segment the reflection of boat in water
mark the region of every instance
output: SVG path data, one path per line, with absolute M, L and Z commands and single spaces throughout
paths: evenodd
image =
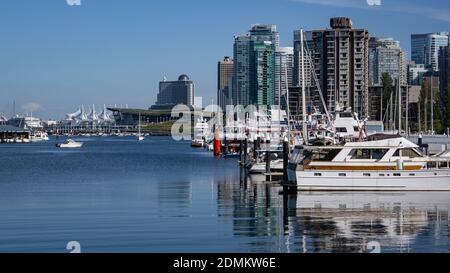
M 328 190 L 353 191 L 450 191 L 450 157 L 430 157 L 422 155 L 415 144 L 401 137 L 363 142 L 349 142 L 342 146 L 298 146 L 294 151 L 290 161 L 288 173 L 290 181 L 295 181 L 298 190 Z
M 302 193 L 297 196 L 289 196 L 289 210 L 294 211 L 300 227 L 294 227 L 291 222 L 290 226 L 295 233 L 297 228 L 303 229 L 302 233 L 317 240 L 321 240 L 323 248 L 331 250 L 341 247 L 334 244 L 346 241 L 349 246 L 364 246 L 370 240 L 375 240 L 387 251 L 403 250 L 411 245 L 421 231 L 430 228 L 430 222 L 444 223 L 448 225 L 450 213 L 450 192 L 411 192 L 397 193 L 389 192 L 369 193 L 333 192 L 309 193 Z
M 81 142 L 77 142 L 71 139 L 69 139 L 65 141 L 66 142 L 56 144 L 57 147 L 60 148 L 79 148 L 83 146 L 83 143 Z

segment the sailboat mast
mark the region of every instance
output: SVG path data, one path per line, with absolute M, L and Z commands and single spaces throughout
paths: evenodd
M 141 115 L 139 111 L 139 115 L 138 128 L 138 134 L 140 137 L 141 133 Z
M 398 79 L 398 116 L 398 132 L 399 136 L 401 134 L 402 122 L 402 110 L 401 112 L 402 106 L 401 108 L 402 102 L 401 89 L 400 80 L 400 76 Z
M 306 143 L 308 142 L 307 137 L 307 121 L 306 102 L 305 81 L 304 69 L 305 64 L 304 59 L 304 38 L 303 29 L 301 29 L 301 42 L 301 72 L 302 92 L 302 99 L 303 129 L 303 134 L 304 142 Z

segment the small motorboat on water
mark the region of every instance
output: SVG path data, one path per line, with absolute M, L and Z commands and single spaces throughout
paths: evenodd
M 56 147 L 61 148 L 79 148 L 83 146 L 83 143 L 81 142 L 77 142 L 71 139 L 69 139 L 65 141 L 66 142 L 56 144 Z
M 204 147 L 205 143 L 203 139 L 195 139 L 191 141 L 191 147 L 196 148 L 200 148 Z

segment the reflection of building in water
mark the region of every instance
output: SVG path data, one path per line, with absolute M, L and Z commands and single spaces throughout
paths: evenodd
M 289 233 L 294 236 L 299 233 L 306 237 L 307 250 L 316 252 L 320 251 L 345 252 L 365 251 L 368 241 L 377 241 L 385 251 L 409 251 L 411 245 L 420 231 L 427 227 L 430 221 L 446 221 L 448 226 L 450 207 L 450 193 L 440 192 L 438 193 L 400 193 L 396 194 L 384 193 L 321 193 L 302 194 L 297 196 L 291 196 L 289 201 L 290 207 L 289 220 L 294 219 L 294 223 L 288 223 L 290 229 Z
M 177 216 L 184 216 L 182 209 L 186 208 L 190 208 L 192 204 L 192 182 L 174 182 L 160 183 L 158 189 L 158 203 L 160 206 L 160 212 L 168 216 L 173 216 L 173 213 L 177 214 Z
M 382 252 L 416 252 L 421 250 L 432 251 L 440 248 L 435 244 L 435 238 L 440 237 L 439 242 L 445 245 L 450 240 L 445 232 L 449 230 L 450 192 L 406 192 L 402 193 L 328 192 L 302 193 L 295 195 L 286 195 L 286 198 L 279 194 L 280 188 L 266 183 L 246 181 L 238 182 L 230 178 L 229 181 L 217 181 L 218 216 L 222 222 L 231 224 L 233 235 L 244 242 L 250 251 L 275 252 L 370 252 L 369 243 L 376 242 L 380 244 Z
M 275 245 L 273 238 L 277 238 L 283 236 L 282 201 L 279 195 L 280 189 L 264 183 L 256 183 L 244 182 L 238 183 L 235 181 L 221 181 L 217 183 L 217 188 L 218 216 L 223 220 L 232 219 L 233 235 L 237 237 L 248 238 L 252 241 L 249 245 L 252 251 L 283 251 L 279 249 L 284 247 L 284 243 L 276 239 Z M 269 240 L 251 240 L 256 237 L 267 237 Z

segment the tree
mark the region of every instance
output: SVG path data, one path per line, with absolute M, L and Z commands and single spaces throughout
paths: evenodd
M 427 125 L 427 113 L 428 105 L 427 94 L 428 94 L 427 90 L 427 86 L 425 81 L 423 81 L 421 87 L 419 97 L 418 106 L 418 116 L 421 118 L 418 118 L 418 127 L 420 131 L 426 131 L 428 126 Z
M 444 130 L 446 131 L 450 126 L 450 86 L 449 84 L 446 91 L 443 95 L 443 116 L 445 120 L 445 125 Z
M 444 131 L 445 126 L 443 118 L 443 110 L 445 107 L 445 103 L 442 99 L 439 91 L 438 94 L 434 96 L 434 129 L 437 134 L 442 134 Z
M 384 116 L 386 112 L 386 109 L 388 109 L 390 97 L 392 93 L 394 90 L 393 80 L 389 74 L 390 73 L 383 73 L 381 78 L 382 84 L 382 104 L 383 106 L 381 110 L 383 116 L 385 121 L 387 122 L 387 117 Z

